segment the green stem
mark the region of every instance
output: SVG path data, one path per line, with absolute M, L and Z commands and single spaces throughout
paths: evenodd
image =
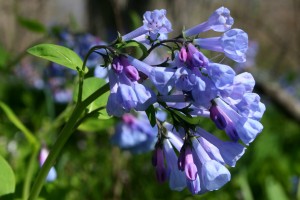
M 39 151 L 37 147 L 34 146 L 33 153 L 30 158 L 29 165 L 27 171 L 23 188 L 22 199 L 25 200 L 27 199 L 29 195 L 31 182 L 34 174 L 36 161 L 37 156 Z
M 98 45 L 93 47 L 88 51 L 88 52 L 84 59 L 82 67 L 80 71 L 79 72 L 79 86 L 78 93 L 77 102 L 81 102 L 82 100 L 82 94 L 84 78 L 86 65 L 88 58 L 95 50 L 103 49 L 107 49 L 111 51 L 112 52 L 114 52 L 114 50 L 110 47 L 102 45 Z
M 82 102 L 77 102 L 77 104 L 71 116 L 60 133 L 60 134 L 54 145 L 51 150 L 46 160 L 38 174 L 36 179 L 33 185 L 30 195 L 28 199 L 31 200 L 35 200 L 38 196 L 41 190 L 50 169 L 54 164 L 56 159 L 60 153 L 65 144 L 73 133 L 76 124 L 82 113 L 90 103 L 91 103 L 100 96 L 109 90 L 109 84 L 107 84 L 100 88 Z

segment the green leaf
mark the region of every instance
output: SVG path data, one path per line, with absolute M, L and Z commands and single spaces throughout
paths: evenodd
M 9 52 L 4 49 L 5 48 L 0 45 L 0 68 L 4 66 L 5 66 L 5 65 L 9 59 Z
M 200 123 L 201 117 L 196 117 L 188 116 L 184 114 L 179 111 L 175 110 L 172 110 L 172 112 L 175 112 L 177 116 L 186 122 L 192 125 L 199 125 Z
M 271 176 L 267 177 L 265 185 L 266 185 L 266 190 L 267 196 L 268 198 L 266 199 L 272 200 L 274 199 L 287 200 L 289 199 L 284 190 L 283 186 L 276 180 Z
M 115 119 L 113 118 L 111 118 L 107 120 L 100 120 L 96 118 L 89 118 L 81 124 L 80 125 L 78 128 L 78 130 L 86 132 L 97 132 L 105 130 L 107 130 L 107 129 L 115 124 Z
M 100 78 L 92 77 L 84 80 L 82 97 L 83 101 L 85 99 L 93 93 L 98 89 L 106 84 L 105 80 Z M 107 103 L 109 94 L 109 91 L 108 91 L 92 102 L 88 107 L 89 112 L 93 112 L 92 111 L 102 107 L 105 107 Z M 103 119 L 106 118 L 110 118 L 106 112 L 105 109 L 103 109 L 99 111 L 100 118 Z M 74 101 L 77 101 L 78 92 L 78 88 L 76 88 L 74 92 Z M 104 117 L 105 118 L 102 118 L 100 117 Z
M 10 166 L 2 156 L 0 154 L 0 196 L 12 193 L 15 191 L 15 177 L 13 171 Z
M 37 145 L 39 144 L 33 133 L 28 129 L 26 127 L 10 108 L 4 103 L 0 101 L 0 108 L 2 108 L 2 109 L 7 116 L 10 121 L 21 131 L 22 131 L 29 143 Z
M 53 44 L 40 44 L 35 46 L 28 49 L 27 52 L 35 56 L 54 62 L 61 65 L 69 68 L 75 70 L 81 69 L 83 63 L 80 57 L 73 51 L 72 50 L 65 47 Z M 89 71 L 88 70 L 86 66 L 85 68 L 85 72 Z
M 42 25 L 39 21 L 32 19 L 30 19 L 19 16 L 18 18 L 17 16 L 17 20 L 20 25 L 25 28 L 33 32 L 42 33 L 46 32 L 46 29 L 43 24 Z
M 147 115 L 151 125 L 153 128 L 156 124 L 156 122 L 155 109 L 153 105 L 152 105 L 148 107 L 145 112 L 146 112 Z
M 143 45 L 143 44 L 133 40 L 130 40 L 122 43 L 118 43 L 116 46 L 116 48 L 121 49 L 133 47 L 141 51 L 141 55 L 142 54 L 140 59 L 142 60 L 148 56 L 147 48 Z

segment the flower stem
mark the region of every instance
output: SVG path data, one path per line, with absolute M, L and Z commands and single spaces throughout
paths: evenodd
M 91 103 L 100 96 L 109 90 L 109 84 L 106 84 L 97 90 L 91 95 L 83 101 L 81 102 L 77 102 L 77 104 L 74 110 L 69 119 L 61 131 L 59 136 L 51 150 L 46 160 L 38 174 L 36 179 L 33 185 L 30 195 L 28 199 L 31 200 L 35 200 L 38 196 L 41 190 L 50 169 L 53 165 L 54 164 L 56 159 L 60 153 L 65 144 L 68 140 L 76 127 L 77 122 L 80 117 L 82 113 L 90 103 Z
M 22 198 L 23 200 L 27 200 L 27 199 L 29 195 L 31 182 L 34 175 L 35 169 L 36 160 L 39 150 L 36 146 L 34 146 L 33 153 L 31 154 L 29 163 L 27 171 L 23 188 Z

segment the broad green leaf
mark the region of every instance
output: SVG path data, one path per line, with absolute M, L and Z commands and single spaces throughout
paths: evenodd
M 98 112 L 98 119 L 103 119 L 104 120 L 112 118 L 112 116 L 108 115 L 107 110 L 106 112 L 106 108 L 103 109 Z
M 30 19 L 19 16 L 17 19 L 18 23 L 23 27 L 31 31 L 35 32 L 42 33 L 46 32 L 46 29 L 43 24 L 42 25 L 39 21 L 32 19 Z
M 65 47 L 53 44 L 40 44 L 35 46 L 28 49 L 27 52 L 35 56 L 54 62 L 61 65 L 69 68 L 75 70 L 81 69 L 83 63 L 80 57 L 73 51 Z M 85 68 L 85 72 L 89 71 L 88 70 L 86 66 Z
M 10 166 L 2 156 L 0 154 L 0 196 L 12 193 L 15 191 L 15 177 L 13 171 Z
M 105 80 L 104 80 L 100 78 L 92 77 L 84 80 L 82 97 L 83 101 L 85 99 L 97 90 L 106 84 Z M 94 101 L 88 106 L 89 112 L 93 112 L 92 111 L 106 106 L 108 100 L 109 92 L 109 91 L 102 95 Z M 108 118 L 110 118 L 106 112 L 106 110 L 105 108 L 101 110 L 100 109 L 99 114 L 101 119 Z M 75 102 L 77 100 L 78 92 L 78 88 L 76 88 L 74 94 L 74 98 Z
M 35 137 L 33 133 L 29 130 L 26 127 L 10 108 L 4 103 L 0 101 L 0 106 L 10 121 L 21 131 L 22 131 L 29 143 L 30 142 L 32 144 L 38 145 L 38 142 Z
M 115 122 L 114 118 L 111 118 L 107 120 L 100 120 L 97 118 L 89 118 L 81 124 L 80 125 L 78 128 L 78 130 L 82 131 L 93 132 L 98 132 L 103 130 L 107 130 L 107 129 L 115 124 Z
M 116 47 L 119 49 L 123 49 L 131 47 L 133 47 L 140 51 L 141 53 L 141 57 L 140 59 L 142 60 L 148 56 L 147 48 L 141 43 L 138 42 L 133 40 L 128 40 L 130 41 L 125 41 L 127 42 L 117 44 Z

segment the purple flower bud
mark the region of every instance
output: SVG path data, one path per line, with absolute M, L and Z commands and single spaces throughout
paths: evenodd
M 155 166 L 156 172 L 156 177 L 159 183 L 162 183 L 166 181 L 167 177 L 167 173 L 165 168 L 164 159 L 163 150 L 160 148 L 158 148 L 154 151 L 156 151 L 156 168 Z
M 183 62 L 186 62 L 188 55 L 185 47 L 182 47 L 178 55 L 179 59 Z
M 123 69 L 123 63 L 122 65 L 120 57 L 115 57 L 113 60 L 112 65 L 112 69 L 117 73 L 121 73 Z
M 193 45 L 194 44 L 189 43 L 187 47 L 188 49 L 187 65 L 192 68 L 195 67 L 195 68 L 199 68 L 206 67 L 207 66 L 209 62 L 208 58 Z
M 139 74 L 136 68 L 130 65 L 129 65 L 125 67 L 124 71 L 128 78 L 132 81 L 138 81 L 140 78 Z
M 234 22 L 233 18 L 230 16 L 230 12 L 227 8 L 223 7 L 219 7 L 209 18 L 208 21 L 202 23 L 183 32 L 186 37 L 198 34 L 209 30 L 213 30 L 218 32 L 222 32 L 226 31 L 230 29 Z
M 194 164 L 192 152 L 190 147 L 188 146 L 186 146 L 185 149 L 185 158 L 184 169 L 186 176 L 189 180 L 194 180 L 192 181 L 196 180 L 197 174 L 197 168 L 195 164 Z

